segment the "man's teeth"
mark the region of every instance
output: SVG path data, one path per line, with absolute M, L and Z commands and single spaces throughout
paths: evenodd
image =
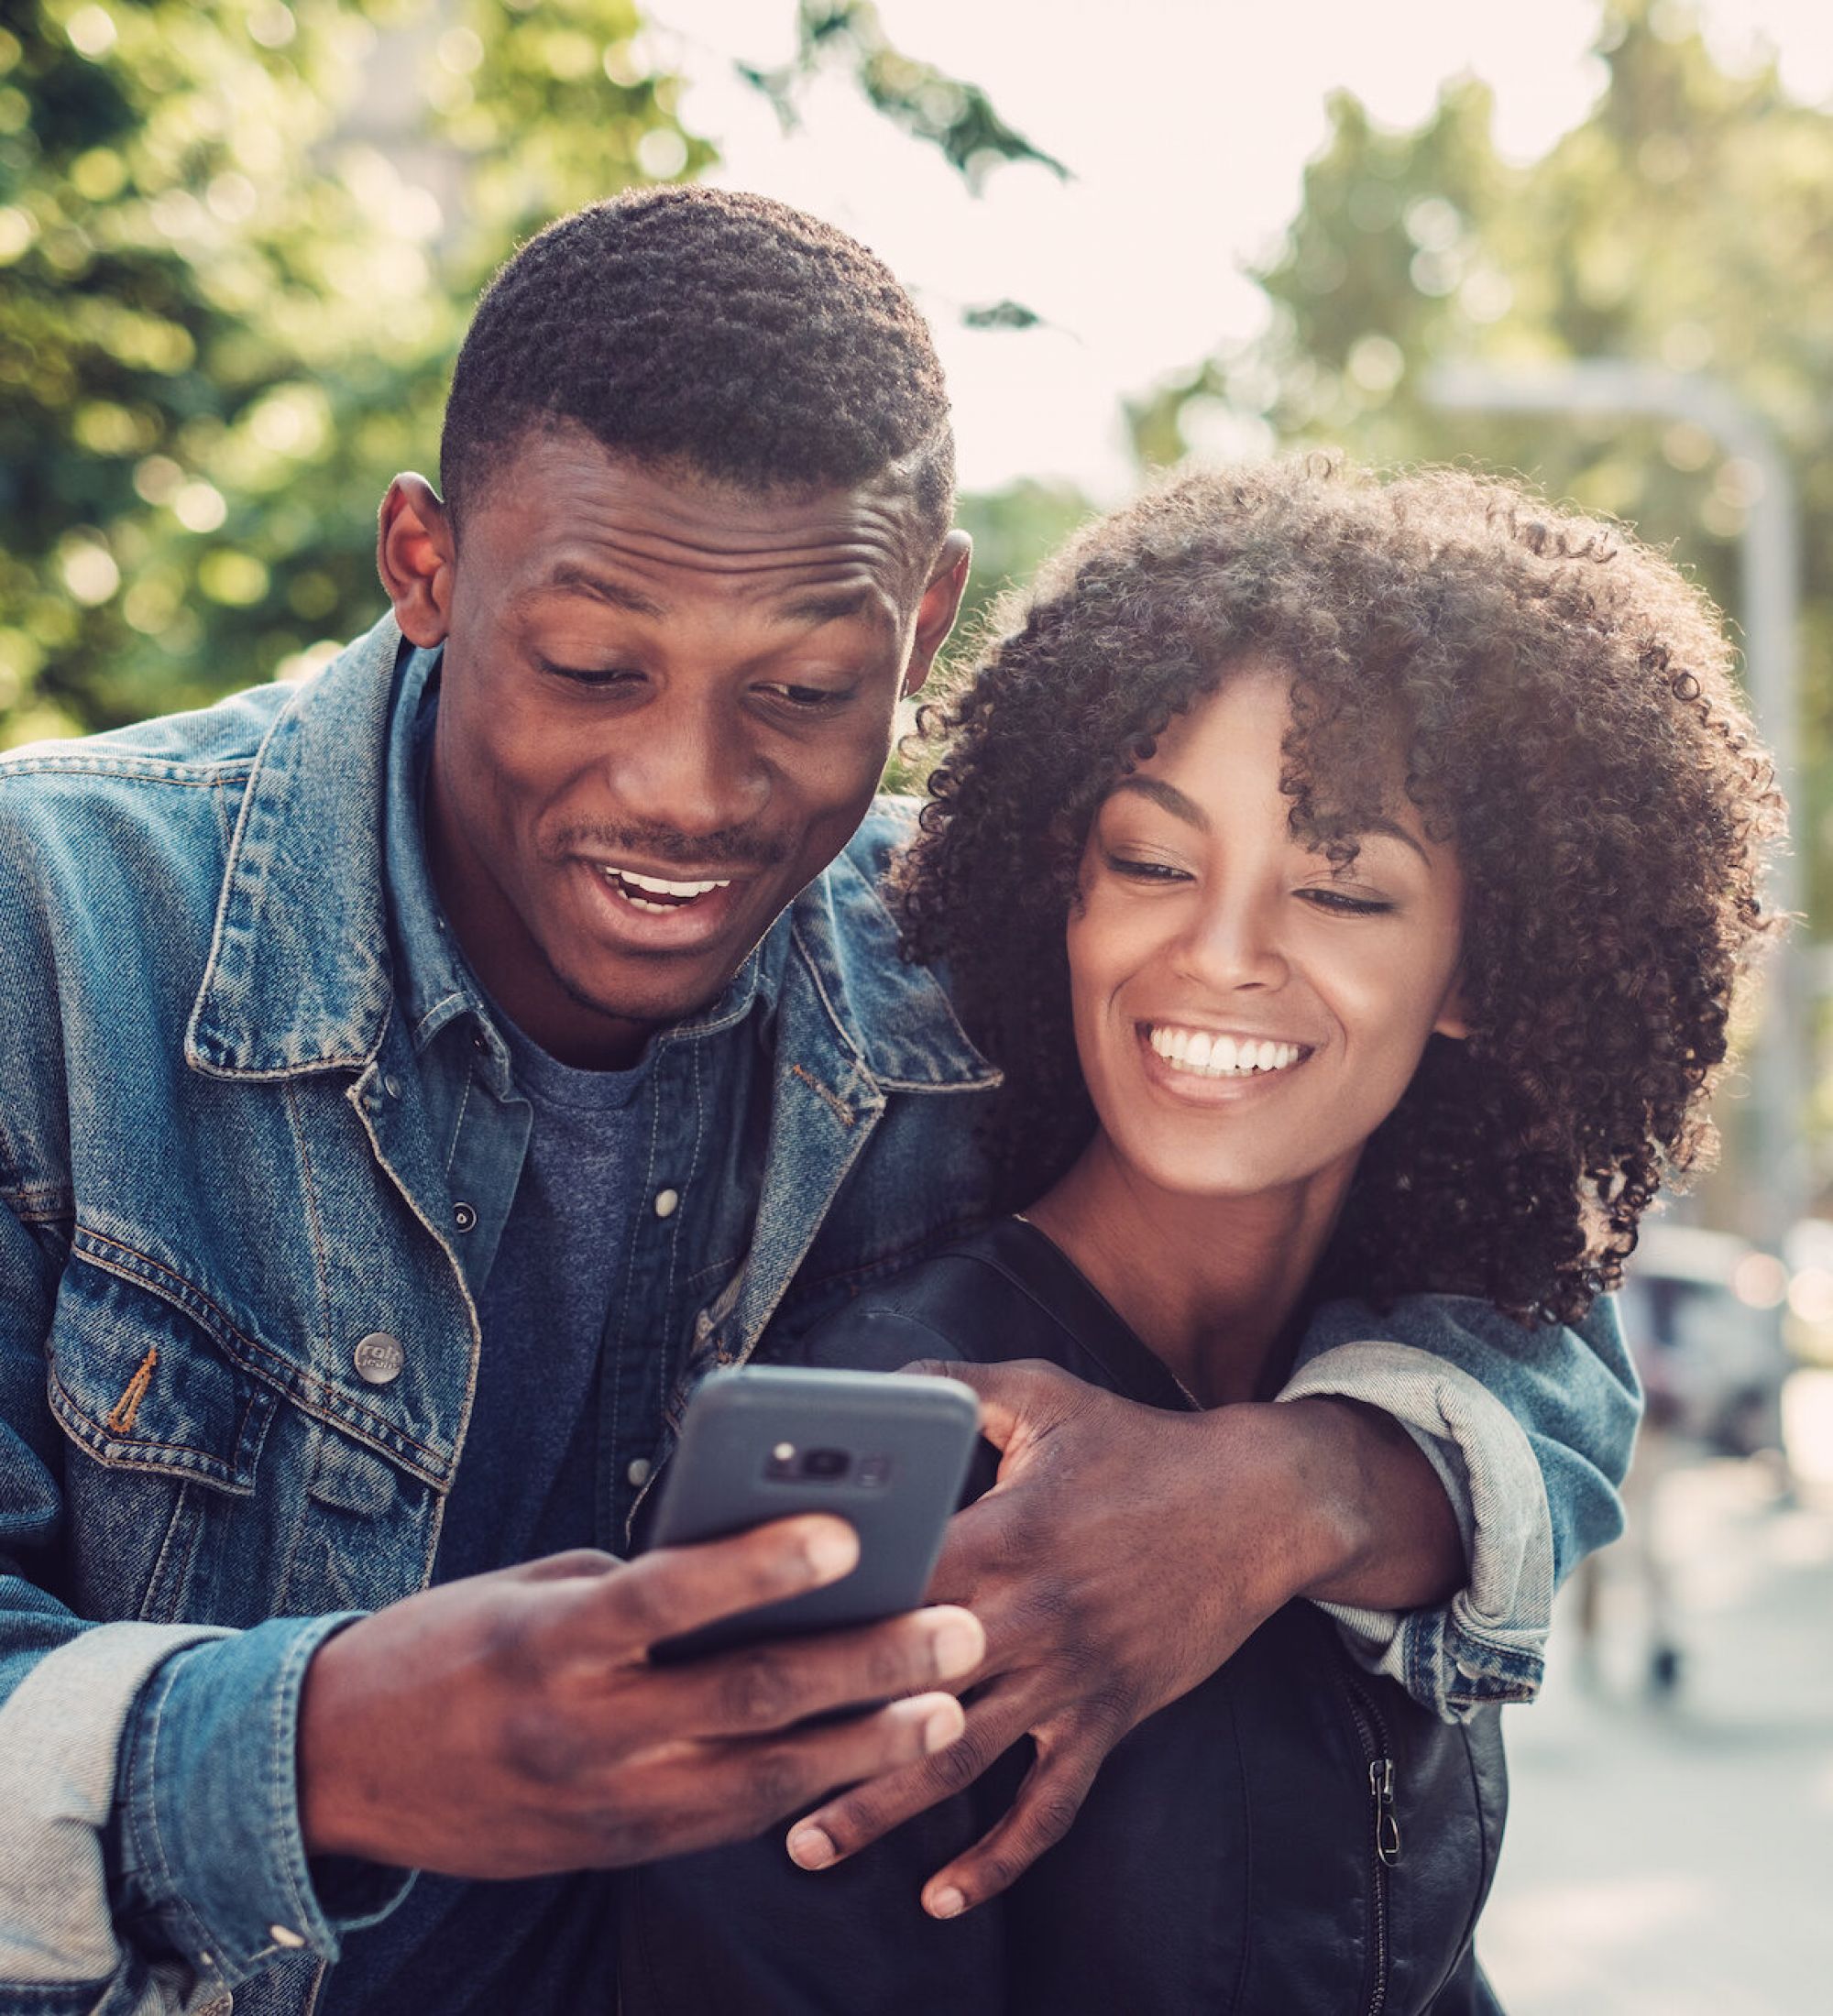
M 1177 1070 L 1214 1078 L 1267 1073 L 1285 1068 L 1300 1057 L 1301 1046 L 1267 1040 L 1244 1039 L 1172 1025 L 1152 1025 L 1147 1035 L 1151 1047 Z
M 631 871 L 607 868 L 601 871 L 634 907 L 660 913 L 730 885 L 730 880 L 678 881 L 643 874 Z

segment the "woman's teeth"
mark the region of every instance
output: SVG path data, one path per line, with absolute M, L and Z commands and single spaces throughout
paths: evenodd
M 637 909 L 661 913 L 677 908 L 708 893 L 730 885 L 730 880 L 677 881 L 609 868 L 601 871 L 607 880 Z
M 1263 1074 L 1283 1069 L 1296 1061 L 1301 1053 L 1300 1045 L 1266 1040 L 1244 1039 L 1181 1027 L 1151 1025 L 1147 1039 L 1152 1048 L 1176 1070 L 1213 1078 Z

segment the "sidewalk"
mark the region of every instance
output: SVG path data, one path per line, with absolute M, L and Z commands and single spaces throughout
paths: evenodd
M 1781 1507 L 1761 1466 L 1719 1461 L 1673 1473 L 1660 1485 L 1658 1529 L 1675 1572 L 1676 1627 L 1686 1662 L 1672 1705 L 1652 1706 L 1643 1688 L 1642 1604 L 1625 1562 L 1607 1556 L 1598 1671 L 1588 1676 L 1572 1605 L 1556 1621 L 1553 1666 L 1540 1704 L 1505 1715 L 1512 1781 L 1511 1813 L 1496 1890 L 1483 1923 L 1478 1951 L 1509 2016 L 1807 2016 L 1833 2010 L 1833 1491 L 1817 1483 L 1796 1507 Z

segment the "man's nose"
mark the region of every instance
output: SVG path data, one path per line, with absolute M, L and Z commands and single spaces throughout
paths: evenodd
M 1179 948 L 1179 966 L 1193 981 L 1213 992 L 1277 988 L 1286 981 L 1289 970 L 1281 927 L 1286 914 L 1279 891 L 1238 888 L 1219 890 L 1202 904 Z
M 741 724 L 718 694 L 697 691 L 685 684 L 672 684 L 624 725 L 606 761 L 620 816 L 634 826 L 664 829 L 692 837 L 743 828 L 763 808 L 769 783 Z

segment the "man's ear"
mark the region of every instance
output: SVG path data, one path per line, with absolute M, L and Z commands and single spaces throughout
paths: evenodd
M 422 477 L 408 472 L 394 478 L 380 508 L 378 542 L 378 570 L 402 634 L 415 645 L 428 649 L 442 644 L 447 635 L 452 608 L 456 562 L 456 545 L 450 516 L 430 484 Z
M 953 627 L 968 581 L 972 553 L 970 534 L 957 528 L 948 533 L 918 606 L 913 647 L 903 686 L 903 697 L 912 697 L 927 681 L 935 658 Z
M 1466 1040 L 1470 1034 L 1469 1013 L 1465 999 L 1461 970 L 1453 980 L 1443 1002 L 1438 1018 L 1434 1021 L 1432 1033 L 1455 1040 Z

